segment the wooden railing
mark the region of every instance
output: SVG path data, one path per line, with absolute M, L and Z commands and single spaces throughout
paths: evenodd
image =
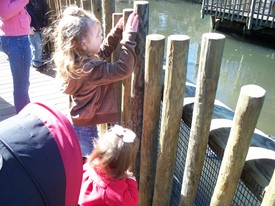
M 245 29 L 249 30 L 263 28 L 275 28 L 275 2 L 270 0 L 262 0 L 264 1 L 258 0 L 203 0 L 202 4 L 201 13 L 203 19 L 205 15 L 210 15 L 214 17 L 216 21 L 223 21 L 225 20 L 230 21 L 234 21 L 245 24 Z

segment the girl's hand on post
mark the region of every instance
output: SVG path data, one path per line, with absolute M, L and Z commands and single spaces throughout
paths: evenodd
M 117 21 L 116 27 L 120 29 L 123 29 L 123 17 L 121 17 L 118 22 Z
M 139 19 L 138 18 L 138 14 L 133 12 L 133 13 L 130 14 L 127 21 L 125 29 L 125 31 L 132 32 L 137 32 L 138 28 Z
M 124 173 L 126 173 L 127 178 L 133 179 L 136 180 L 136 179 L 133 173 L 128 170 Z

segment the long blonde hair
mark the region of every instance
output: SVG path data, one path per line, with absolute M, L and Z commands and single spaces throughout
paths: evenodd
M 127 176 L 126 172 L 134 162 L 138 151 L 139 145 L 139 140 L 136 135 L 132 130 L 116 125 L 107 131 L 103 136 L 99 138 L 95 144 L 95 148 L 90 156 L 88 160 L 89 164 L 102 174 L 108 178 L 117 179 L 122 178 Z
M 96 25 L 100 26 L 100 23 L 93 13 L 89 12 L 74 5 L 71 5 L 64 10 L 62 15 L 60 19 L 55 23 L 54 30 L 54 43 L 55 49 L 53 58 L 56 65 L 58 69 L 59 75 L 63 78 L 65 82 L 68 82 L 69 78 L 78 78 L 87 75 L 88 71 L 85 70 L 85 67 L 91 59 L 98 59 L 98 56 L 96 55 L 91 56 L 87 51 L 85 51 L 81 45 L 83 40 L 87 35 L 89 28 L 93 27 Z

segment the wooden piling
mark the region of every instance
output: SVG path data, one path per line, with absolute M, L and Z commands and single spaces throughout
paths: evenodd
M 92 2 L 92 10 L 97 19 L 101 22 L 102 22 L 102 12 L 103 14 L 102 9 L 102 1 L 100 0 L 91 0 Z
M 112 28 L 114 28 L 118 22 L 123 16 L 123 13 L 113 13 L 112 16 Z M 119 44 L 115 50 L 113 52 L 111 56 L 112 56 L 111 59 L 112 62 L 117 61 L 118 58 L 121 50 L 121 45 Z
M 112 15 L 115 11 L 115 0 L 102 0 L 102 4 L 103 12 L 102 10 L 103 23 L 104 21 L 103 27 L 104 37 L 106 37 L 109 32 L 110 32 L 112 24 Z
M 118 111 L 122 110 L 121 109 L 121 81 L 117 82 L 116 83 L 116 93 L 117 101 Z M 101 123 L 103 124 L 98 124 L 98 129 L 99 137 L 102 137 L 103 133 L 104 135 L 108 129 L 108 123 Z M 114 27 L 118 21 L 122 16 L 122 13 L 113 13 L 112 16 L 112 27 Z M 120 51 L 121 46 L 120 48 L 119 44 L 118 46 L 113 52 L 110 59 L 107 61 L 116 61 Z M 119 114 L 119 123 L 121 118 L 121 117 Z M 120 115 L 120 112 L 119 113 Z
M 132 76 L 129 76 L 129 77 L 123 80 L 122 83 L 122 92 L 121 109 L 121 124 L 125 127 L 129 127 L 129 122 L 130 104 L 131 86 L 131 82 Z M 133 9 L 123 9 L 124 26 L 125 25 L 129 16 L 133 11 Z
M 139 15 L 139 23 L 137 35 L 137 40 L 136 38 L 137 44 L 136 49 L 137 59 L 136 66 L 132 76 L 131 95 L 130 104 L 131 108 L 130 113 L 130 122 L 131 128 L 137 135 L 140 139 L 142 135 L 142 126 L 143 112 L 144 90 L 144 84 L 145 64 L 145 60 L 144 56 L 145 52 L 146 37 L 148 33 L 149 15 L 149 1 L 134 1 L 134 12 Z
M 275 171 L 274 169 L 273 174 L 271 180 L 268 186 L 267 185 L 267 189 L 262 202 L 261 205 L 264 206 L 275 206 Z
M 144 91 L 144 82 L 145 64 L 145 60 L 144 56 L 145 52 L 146 37 L 148 33 L 149 15 L 149 1 L 134 1 L 134 12 L 139 15 L 139 23 L 136 41 L 137 41 L 137 45 L 135 49 L 137 55 L 137 59 L 135 69 L 132 75 L 131 94 L 130 102 L 129 121 L 130 127 L 136 134 L 141 140 L 142 136 L 143 113 Z M 139 150 L 133 170 L 135 174 L 138 182 L 139 180 L 140 158 L 140 150 Z
M 256 126 L 264 100 L 266 91 L 262 88 L 256 85 L 246 85 L 241 88 L 240 95 L 237 104 L 233 121 L 233 125 L 230 132 L 228 141 L 225 150 L 222 162 L 220 169 L 218 178 L 211 201 L 210 205 L 213 206 L 226 205 L 230 205 L 234 196 L 235 191 L 237 187 L 245 161 L 250 144 L 252 135 Z
M 118 81 L 120 82 L 116 82 L 116 89 L 117 105 L 118 111 L 121 111 L 122 92 L 122 81 Z M 119 20 L 119 19 L 123 17 L 123 13 L 114 13 L 112 16 L 112 27 L 114 28 Z M 113 62 L 117 61 L 119 54 L 121 50 L 121 46 L 120 43 L 112 54 L 111 59 L 112 63 Z M 121 122 L 121 112 L 119 112 L 119 125 Z
M 177 145 L 178 144 L 180 123 L 182 115 L 183 103 L 185 87 L 186 76 L 188 57 L 188 53 L 190 38 L 185 35 L 172 35 L 168 37 L 165 77 L 162 113 L 162 117 L 159 142 L 158 147 L 158 151 L 157 168 L 154 188 L 153 205 L 156 206 L 165 206 L 169 205 L 171 196 L 173 175 L 175 166 Z
M 205 33 L 202 37 L 200 60 L 195 99 L 192 121 L 189 141 L 187 154 L 180 199 L 180 205 L 185 206 L 193 205 L 203 164 L 208 141 L 210 125 L 212 117 L 213 109 L 219 76 L 221 62 L 224 48 L 225 36 L 221 34 L 213 33 Z
M 97 124 L 98 136 L 101 137 L 105 134 L 108 128 L 108 127 L 107 123 L 103 123 L 101 124 Z
M 82 3 L 81 4 L 83 9 L 90 11 L 92 10 L 92 5 L 91 1 L 93 0 L 83 0 L 81 1 Z
M 158 34 L 152 34 L 146 37 L 145 69 L 145 83 L 144 96 L 143 119 L 143 124 L 141 146 L 140 176 L 139 183 L 139 204 L 143 206 L 151 206 L 153 200 L 154 184 L 156 169 L 157 153 L 158 126 L 160 111 L 160 106 L 162 94 L 162 80 L 163 60 L 164 56 L 165 36 Z

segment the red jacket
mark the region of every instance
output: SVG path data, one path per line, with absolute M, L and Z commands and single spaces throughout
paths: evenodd
M 134 179 L 130 178 L 124 178 L 117 180 L 109 180 L 99 175 L 90 165 L 86 163 L 83 167 L 83 176 L 81 189 L 78 204 L 82 206 L 105 206 L 109 205 L 112 206 L 137 206 L 139 197 L 138 192 L 138 184 Z

